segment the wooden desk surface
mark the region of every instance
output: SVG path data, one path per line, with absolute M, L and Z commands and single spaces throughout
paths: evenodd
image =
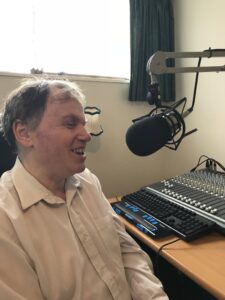
M 218 299 L 225 299 L 225 236 L 217 233 L 213 233 L 188 243 L 184 241 L 180 240 L 172 244 L 168 245 L 160 252 L 163 257 L 174 266 L 198 284 Z M 150 248 L 157 252 L 161 246 L 177 238 L 173 236 L 154 240 L 141 232 L 134 226 L 121 217 L 121 219 L 127 229 Z M 115 202 L 111 199 L 110 199 L 110 202 Z

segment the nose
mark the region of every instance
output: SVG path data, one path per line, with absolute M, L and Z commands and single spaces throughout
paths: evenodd
M 87 131 L 86 126 L 81 125 L 80 131 L 79 134 L 79 139 L 83 141 L 88 142 L 91 140 L 91 134 Z

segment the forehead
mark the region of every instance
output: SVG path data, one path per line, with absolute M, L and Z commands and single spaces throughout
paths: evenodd
M 50 85 L 49 90 L 48 96 L 47 98 L 47 102 L 66 102 L 69 100 L 73 100 L 79 102 L 83 107 L 83 99 L 81 99 L 81 95 L 79 95 L 79 92 L 69 86 L 65 85 L 59 86 Z
M 49 94 L 47 98 L 46 107 L 44 114 L 45 116 L 49 116 L 49 115 L 57 117 L 67 115 L 67 114 L 74 115 L 82 115 L 82 117 L 84 113 L 84 109 L 83 106 L 80 101 L 75 98 L 74 95 L 67 91 L 66 92 L 59 88 L 54 87 L 50 89 Z

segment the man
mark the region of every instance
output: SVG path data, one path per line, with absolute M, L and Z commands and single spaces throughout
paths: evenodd
M 10 95 L 5 105 L 2 120 L 2 130 L 7 141 L 18 152 L 18 157 L 12 170 L 4 173 L 1 178 L 0 191 L 0 299 L 59 300 L 125 300 L 168 299 L 162 289 L 161 282 L 153 275 L 151 263 L 147 257 L 125 231 L 118 218 L 103 194 L 99 181 L 85 166 L 85 148 L 90 136 L 85 127 L 85 118 L 82 104 L 83 96 L 78 87 L 72 83 L 56 80 L 34 80 L 24 84 Z

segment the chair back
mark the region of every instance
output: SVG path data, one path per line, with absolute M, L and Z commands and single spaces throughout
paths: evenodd
M 14 153 L 8 144 L 3 136 L 3 135 L 0 131 L 0 176 L 6 171 L 11 169 L 13 166 L 15 162 L 17 156 L 18 155 Z

